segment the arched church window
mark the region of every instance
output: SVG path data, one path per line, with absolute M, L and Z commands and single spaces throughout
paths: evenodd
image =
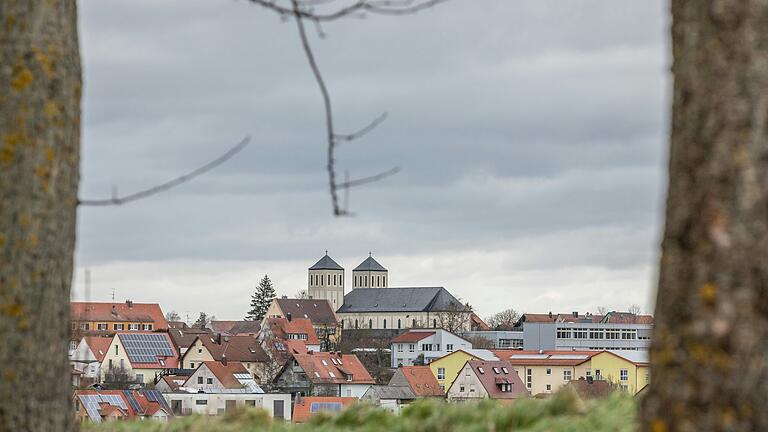
M 383 321 L 383 328 L 386 329 L 387 327 L 387 321 L 385 318 Z
M 358 329 L 358 319 L 355 319 L 355 329 Z
M 400 329 L 401 327 L 401 319 L 398 319 L 397 324 L 397 328 Z
M 437 326 L 436 319 L 433 319 L 433 328 L 437 328 Z
M 372 319 L 369 319 L 369 321 L 368 325 L 369 329 L 372 329 L 373 328 Z

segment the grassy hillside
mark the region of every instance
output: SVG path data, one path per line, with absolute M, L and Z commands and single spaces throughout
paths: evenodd
M 463 404 L 449 404 L 432 401 L 421 401 L 409 407 L 398 417 L 386 411 L 362 404 L 355 405 L 336 416 L 321 415 L 314 417 L 310 423 L 302 425 L 292 425 L 281 422 L 273 422 L 265 413 L 255 409 L 241 411 L 222 417 L 200 417 L 194 416 L 179 418 L 165 424 L 147 421 L 137 422 L 124 422 L 96 425 L 83 425 L 83 431 L 94 432 L 183 432 L 306 431 L 431 432 L 524 431 L 528 432 L 541 431 L 575 432 L 580 431 L 630 432 L 636 430 L 636 402 L 628 397 L 619 394 L 598 402 L 582 402 L 571 393 L 564 392 L 548 400 L 527 399 L 518 401 L 510 405 L 504 405 L 491 401 Z

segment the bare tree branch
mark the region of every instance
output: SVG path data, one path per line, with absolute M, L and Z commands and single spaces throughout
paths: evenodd
M 344 189 L 348 189 L 359 186 L 369 183 L 379 181 L 387 177 L 394 175 L 400 171 L 400 167 L 395 167 L 391 169 L 374 175 L 365 177 L 353 180 L 345 180 L 345 182 L 335 185 L 339 188 Z
M 120 205 L 148 197 L 168 190 L 174 187 L 189 181 L 207 172 L 224 163 L 246 147 L 251 139 L 248 135 L 236 145 L 217 158 L 198 168 L 188 173 L 161 184 L 119 198 L 114 187 L 111 198 L 103 199 L 80 199 L 78 203 L 83 206 L 99 206 Z
M 387 113 L 385 112 L 375 119 L 369 124 L 363 128 L 353 133 L 349 134 L 335 134 L 334 137 L 336 140 L 347 141 L 351 141 L 359 138 L 365 135 L 374 129 L 380 124 L 387 118 Z
M 274 0 L 248 0 L 252 3 L 272 10 L 282 16 L 291 15 L 317 21 L 330 21 L 350 17 L 360 17 L 367 13 L 386 15 L 404 15 L 416 13 L 435 6 L 449 0 L 424 0 L 417 2 L 413 1 L 375 0 L 359 0 L 330 12 L 322 13 L 315 12 L 314 9 L 302 9 L 285 6 Z M 305 1 L 291 0 L 291 3 L 297 6 L 313 4 L 317 5 L 334 2 L 317 1 L 310 3 Z

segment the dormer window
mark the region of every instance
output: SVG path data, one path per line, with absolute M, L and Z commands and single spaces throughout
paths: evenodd
M 509 373 L 507 368 L 505 367 L 503 367 L 501 368 L 504 374 L 508 374 Z
M 500 374 L 500 371 L 498 367 L 493 367 L 493 370 L 495 374 Z
M 330 371 L 328 372 L 330 377 L 332 378 L 336 378 L 335 374 L 332 372 Z
M 483 367 L 478 367 L 478 371 L 480 374 L 484 374 L 485 372 Z

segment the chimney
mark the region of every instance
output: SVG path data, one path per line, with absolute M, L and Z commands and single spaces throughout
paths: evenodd
M 282 298 L 283 299 L 287 299 L 288 298 L 287 295 L 282 295 L 281 299 Z
M 229 342 L 229 336 L 224 336 L 223 338 L 224 342 Z
M 553 316 L 552 312 L 550 310 L 549 314 L 549 318 L 552 318 Z
M 126 302 L 125 302 L 128 308 L 132 308 L 133 304 L 134 303 L 130 300 L 126 300 Z
M 226 354 L 223 354 L 221 360 L 221 362 L 223 366 L 227 366 L 227 359 Z
M 222 335 L 221 333 L 217 333 L 216 339 L 216 343 L 220 345 L 221 345 L 222 341 Z
M 286 313 L 286 318 L 288 322 L 291 322 L 292 320 L 292 314 L 293 313 L 290 312 Z
M 579 315 L 577 311 L 575 311 L 572 313 L 574 318 L 578 318 Z
M 111 313 L 112 315 L 117 316 L 116 306 L 113 303 Z

